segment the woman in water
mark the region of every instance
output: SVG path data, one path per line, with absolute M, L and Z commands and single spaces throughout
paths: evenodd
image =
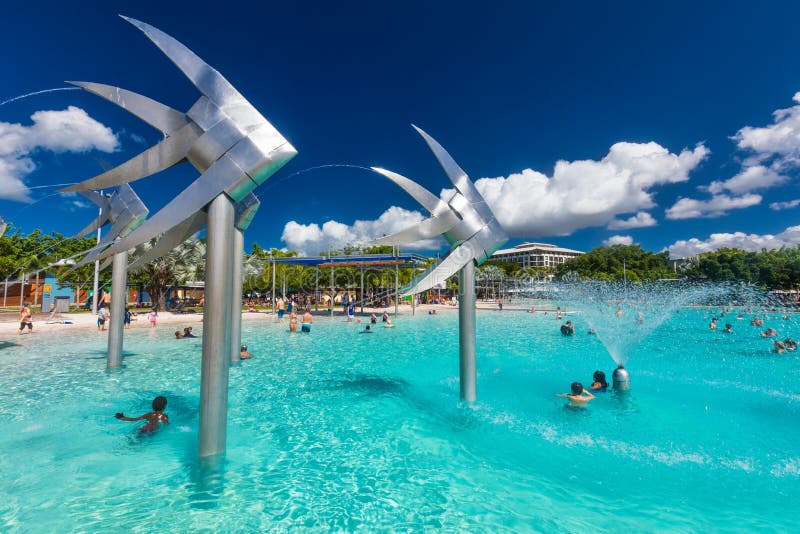
M 596 397 L 593 394 L 583 388 L 582 384 L 579 382 L 573 382 L 571 385 L 571 393 L 556 394 L 557 397 L 562 397 L 570 399 L 568 405 L 574 407 L 585 407 L 588 402 Z
M 296 333 L 298 328 L 298 319 L 297 314 L 294 310 L 290 312 L 289 327 L 289 331 L 293 333 Z
M 604 372 L 598 370 L 593 373 L 593 383 L 590 388 L 590 391 L 606 392 L 608 385 Z
M 163 396 L 157 396 L 152 402 L 152 411 L 135 418 L 127 417 L 121 412 L 115 414 L 116 418 L 123 421 L 129 421 L 148 420 L 147 424 L 139 429 L 140 434 L 153 432 L 159 428 L 159 423 L 168 424 L 169 420 L 167 414 L 163 413 L 167 403 L 167 399 Z

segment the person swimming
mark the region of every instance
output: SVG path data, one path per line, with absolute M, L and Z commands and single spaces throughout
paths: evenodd
M 607 392 L 608 384 L 606 380 L 606 377 L 603 371 L 598 370 L 593 373 L 593 383 L 590 388 L 590 392 L 591 391 Z
M 249 359 L 253 357 L 253 355 L 252 354 L 248 352 L 248 347 L 246 344 L 242 344 L 240 348 L 240 359 Z
M 163 396 L 157 396 L 152 402 L 152 407 L 153 411 L 142 415 L 138 417 L 127 417 L 121 412 L 116 413 L 115 416 L 118 420 L 127 421 L 147 420 L 149 422 L 138 430 L 140 434 L 150 433 L 156 431 L 159 427 L 159 423 L 169 424 L 169 417 L 163 412 L 167 404 L 167 399 Z
M 372 333 L 372 331 L 370 327 L 370 325 L 366 325 L 364 330 L 359 333 Z
M 588 402 L 596 397 L 590 392 L 583 388 L 582 382 L 573 382 L 570 387 L 571 393 L 556 394 L 557 397 L 562 397 L 570 399 L 568 405 L 572 407 L 585 407 Z

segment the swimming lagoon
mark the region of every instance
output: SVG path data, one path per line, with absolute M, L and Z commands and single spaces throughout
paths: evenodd
M 601 394 L 584 410 L 569 409 L 554 393 L 565 392 L 573 380 L 590 383 L 593 370 L 602 369 L 609 378 L 615 364 L 579 314 L 569 315 L 578 329 L 574 337 L 561 336 L 554 314 L 483 311 L 478 313 L 478 403 L 459 403 L 457 312 L 399 318 L 394 329 L 377 328 L 372 335 L 359 334 L 361 326 L 339 319 L 316 321 L 311 335 L 291 334 L 268 317 L 243 324 L 243 336 L 255 358 L 230 369 L 228 453 L 221 472 L 210 476 L 196 461 L 201 340 L 175 340 L 170 328 L 126 330 L 124 369 L 110 372 L 105 369 L 106 336 L 87 330 L 13 337 L 0 348 L 0 473 L 0 528 L 5 531 L 116 531 L 153 532 L 287 530 L 413 531 L 430 530 L 491 532 L 608 530 L 665 531 L 793 530 L 795 489 L 800 476 L 800 355 L 770 353 L 772 342 L 757 334 L 771 325 L 784 337 L 800 337 L 797 321 L 772 314 L 761 329 L 729 314 L 720 321 L 733 323 L 733 335 L 707 329 L 715 310 L 683 308 L 660 326 L 628 356 L 633 389 L 627 395 Z M 144 414 L 156 395 L 166 395 L 171 424 L 150 437 L 137 437 L 137 423 L 117 422 L 113 413 Z

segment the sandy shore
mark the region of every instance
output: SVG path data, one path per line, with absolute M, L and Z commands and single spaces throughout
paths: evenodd
M 32 321 L 35 333 L 51 333 L 65 330 L 88 329 L 97 330 L 97 316 L 90 313 L 63 313 L 55 316 L 52 321 L 48 321 L 49 313 L 34 313 Z M 169 312 L 159 312 L 157 328 L 176 330 L 191 326 L 198 334 L 203 321 L 203 313 L 192 313 L 180 314 Z M 0 316 L 0 335 L 4 337 L 18 334 L 19 325 L 17 312 L 3 312 Z M 416 307 L 416 315 L 426 314 L 432 310 L 444 314 L 457 312 L 458 308 L 447 305 L 422 304 Z M 242 312 L 242 321 L 271 321 L 276 320 L 271 311 L 261 312 Z M 144 329 L 151 328 L 145 312 L 132 321 L 131 329 Z M 364 307 L 364 316 L 373 313 L 379 316 L 385 311 L 393 318 L 395 308 L 370 308 Z M 327 320 L 331 318 L 329 311 L 321 308 L 317 311 L 312 311 L 315 320 Z M 479 301 L 476 306 L 480 310 L 498 310 L 497 304 L 493 302 Z M 399 307 L 398 314 L 401 318 L 413 315 L 411 307 L 405 305 Z M 504 311 L 527 311 L 527 309 L 513 304 L 504 305 Z M 335 311 L 333 319 L 340 320 L 345 318 L 340 305 Z M 357 317 L 364 317 L 357 308 Z

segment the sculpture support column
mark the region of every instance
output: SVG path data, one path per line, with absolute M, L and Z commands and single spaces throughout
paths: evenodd
M 226 445 L 228 379 L 231 341 L 230 332 L 233 253 L 234 205 L 232 200 L 224 193 L 217 196 L 208 206 L 206 272 L 200 404 L 199 439 L 199 456 L 204 457 L 225 453 Z
M 107 369 L 120 368 L 122 361 L 122 354 L 125 312 L 127 297 L 127 273 L 128 251 L 118 253 L 113 256 L 112 270 L 111 305 L 110 313 L 111 321 L 109 325 L 108 344 Z
M 476 364 L 476 334 L 475 265 L 473 261 L 469 261 L 459 272 L 459 337 L 460 359 L 460 396 L 463 401 L 473 402 L 477 399 L 476 390 L 477 373 Z
M 230 358 L 231 362 L 236 362 L 240 361 L 242 311 L 242 266 L 244 254 L 244 238 L 243 231 L 234 227 L 233 234 L 233 254 L 231 304 L 231 347 Z

